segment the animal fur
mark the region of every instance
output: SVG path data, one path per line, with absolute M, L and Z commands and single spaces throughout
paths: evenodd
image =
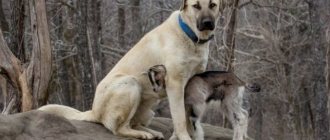
M 162 64 L 167 68 L 166 85 L 166 91 L 168 98 L 175 131 L 174 135 L 181 140 L 189 140 L 191 139 L 187 131 L 184 104 L 184 88 L 190 77 L 198 73 L 205 71 L 207 63 L 209 51 L 209 41 L 202 44 L 193 42 L 183 31 L 178 24 L 178 18 L 180 14 L 183 20 L 193 31 L 197 35 L 199 39 L 207 39 L 214 34 L 214 26 L 212 30 L 208 25 L 202 25 L 205 18 L 215 26 L 218 18 L 222 10 L 222 0 L 183 0 L 183 5 L 180 11 L 176 11 L 171 14 L 169 18 L 160 25 L 148 33 L 130 50 L 122 58 L 97 86 L 91 111 L 83 112 L 65 106 L 51 105 L 39 109 L 72 119 L 100 122 L 116 135 L 145 139 L 163 138 L 162 133 L 146 128 L 147 124 L 153 116 L 152 106 L 156 104 L 160 97 L 153 90 L 148 78 L 140 78 L 141 72 L 145 72 L 149 68 L 158 64 Z M 198 4 L 202 8 L 197 10 L 194 5 Z M 215 7 L 210 8 L 211 3 Z
M 203 130 L 200 124 L 201 120 L 207 104 L 212 100 L 217 101 L 221 101 L 221 109 L 225 116 L 229 119 L 233 126 L 234 132 L 233 140 L 243 140 L 246 135 L 248 123 L 248 112 L 242 108 L 242 100 L 245 88 L 253 92 L 260 92 L 260 87 L 256 84 L 250 84 L 246 83 L 238 78 L 234 73 L 221 71 L 208 71 L 194 76 L 190 79 L 186 86 L 185 91 L 185 98 L 186 118 L 191 120 L 187 122 L 188 132 L 192 135 L 194 140 L 203 140 L 204 138 Z
M 247 120 L 248 116 L 247 112 L 242 107 L 242 99 L 244 92 L 245 88 L 252 92 L 260 92 L 260 86 L 256 84 L 252 84 L 246 83 L 238 78 L 234 73 L 227 72 L 223 71 L 208 71 L 203 73 L 193 76 L 188 82 L 185 88 L 185 98 L 184 98 L 186 113 L 186 117 L 189 121 L 187 123 L 188 129 L 190 134 L 194 140 L 204 140 L 204 135 L 203 130 L 201 126 L 201 120 L 207 104 L 211 101 L 222 101 L 222 109 L 223 113 L 227 116 L 233 125 L 234 129 L 234 133 L 233 140 L 243 140 L 244 137 L 246 137 L 247 125 Z M 165 80 L 165 74 L 156 77 L 161 80 Z M 173 135 L 171 139 L 177 139 Z M 165 88 L 165 85 L 161 86 Z M 163 69 L 163 73 L 165 73 Z

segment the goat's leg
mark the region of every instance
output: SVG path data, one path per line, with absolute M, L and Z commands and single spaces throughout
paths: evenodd
M 224 106 L 223 112 L 228 118 L 232 124 L 234 132 L 233 139 L 234 140 L 243 140 L 247 135 L 248 119 L 248 115 L 247 111 L 242 108 L 242 89 L 238 89 L 238 90 L 237 94 L 234 94 L 230 95 L 224 99 Z
M 193 131 L 193 132 L 192 136 L 194 140 L 204 140 L 204 133 L 203 129 L 201 125 L 201 120 L 205 110 L 206 106 L 206 104 L 204 103 L 202 104 L 197 104 L 193 105 L 191 110 L 190 113 L 190 119 L 192 123 Z

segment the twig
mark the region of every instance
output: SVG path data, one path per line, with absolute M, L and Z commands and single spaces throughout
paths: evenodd
M 250 4 L 251 4 L 258 7 L 265 8 L 273 8 L 283 10 L 287 10 L 296 9 L 296 7 L 289 8 L 285 7 L 281 7 L 269 5 L 263 5 L 258 3 L 253 0 L 249 0 L 251 1 L 248 1 L 238 6 L 238 9 L 240 9 Z
M 101 52 L 104 54 L 112 56 L 116 58 L 120 58 L 123 56 L 117 53 L 103 50 Z
M 249 53 L 238 50 L 235 49 L 235 52 L 241 54 L 252 57 L 261 61 L 265 61 L 273 64 L 277 64 L 279 63 L 275 61 L 267 58 L 262 57 Z
M 235 32 L 241 34 L 245 36 L 257 39 L 264 40 L 265 40 L 265 37 L 264 36 L 260 34 L 260 35 L 253 34 L 246 32 L 243 31 L 239 29 Z
M 92 71 L 93 77 L 92 75 L 93 80 L 93 82 L 92 80 L 94 86 L 96 87 L 97 85 L 97 81 L 96 77 L 97 77 L 96 73 L 95 62 L 93 55 L 93 51 L 91 41 L 90 34 L 90 30 L 87 26 L 87 32 L 86 30 L 87 38 L 87 42 L 88 46 L 89 56 L 91 60 L 92 66 Z
M 54 61 L 57 62 L 58 62 L 66 59 L 73 56 L 77 55 L 77 52 L 75 51 L 71 52 L 69 52 L 71 53 L 67 55 L 59 58 Z
M 7 106 L 8 107 L 5 107 L 1 114 L 8 115 L 9 114 L 11 109 L 13 108 L 14 104 L 16 101 L 16 96 L 14 96 L 11 100 Z
M 76 8 L 69 4 L 61 0 L 60 2 L 61 4 L 66 6 L 73 10 L 75 13 L 79 13 L 78 12 L 76 9 Z
M 112 47 L 110 47 L 104 44 L 100 44 L 100 45 L 102 48 L 102 50 L 109 50 L 116 53 L 123 55 L 126 54 L 126 51 L 124 50 Z

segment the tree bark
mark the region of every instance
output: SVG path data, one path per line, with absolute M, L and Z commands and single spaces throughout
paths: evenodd
M 2 96 L 2 101 L 3 99 L 2 103 L 3 107 L 2 107 L 4 112 L 5 109 L 6 111 L 7 99 L 7 94 L 8 96 L 7 89 L 7 83 L 6 79 L 2 76 L 1 75 L 0 73 L 0 89 Z
M 225 52 L 226 50 L 225 57 L 225 62 L 226 70 L 229 71 L 233 72 L 234 70 L 235 49 L 236 43 L 235 45 L 236 37 L 235 33 L 236 29 L 236 20 L 237 16 L 236 14 L 239 1 L 240 0 L 235 0 L 232 2 L 234 3 L 230 5 L 231 7 L 231 14 L 229 18 L 229 22 L 225 29 L 225 37 L 224 44 L 226 47 Z M 228 128 L 230 127 L 228 122 L 230 121 L 225 117 L 223 117 L 223 127 L 227 127 Z
M 141 24 L 142 22 L 140 10 L 140 0 L 131 0 L 131 2 L 133 6 L 131 9 L 132 24 L 133 26 L 132 28 L 134 32 L 134 36 L 132 36 L 132 39 L 137 40 L 141 38 L 143 34 L 142 33 L 142 24 Z
M 263 111 L 262 101 L 262 97 L 258 96 L 256 96 L 256 103 L 258 107 L 259 108 L 254 110 L 257 110 L 256 115 L 258 121 L 256 121 L 255 125 L 256 133 L 254 138 L 256 139 L 254 140 L 261 140 L 263 139 L 262 135 L 263 133 L 262 129 L 263 131 L 263 114 L 262 109 Z
M 315 128 L 314 129 L 314 133 L 315 139 L 320 140 L 329 140 L 329 121 L 327 105 L 328 99 L 328 95 L 327 95 L 325 82 L 326 78 L 323 74 L 324 66 L 322 69 L 322 62 L 317 61 L 312 64 L 313 68 L 318 71 L 313 72 L 313 80 L 311 80 L 315 82 L 315 85 L 312 90 L 315 96 L 313 100 L 314 108 L 313 110 Z M 326 41 L 325 33 L 326 35 L 327 15 L 323 12 L 328 9 L 326 2 L 328 1 L 318 0 L 313 0 L 309 2 L 311 26 L 312 31 L 311 36 L 311 51 L 312 55 L 319 60 L 324 59 L 324 54 L 320 54 L 318 50 L 323 50 L 327 47 L 325 45 Z M 323 58 L 318 58 L 323 56 Z
M 226 46 L 226 55 L 225 60 L 226 58 L 226 64 L 225 64 L 227 72 L 228 71 L 234 71 L 234 65 L 233 67 L 235 57 L 234 52 L 235 52 L 235 48 L 236 44 L 235 45 L 236 37 L 235 33 L 236 27 L 236 22 L 237 14 L 236 16 L 237 11 L 237 7 L 238 7 L 239 0 L 234 0 L 232 5 L 231 8 L 231 13 L 228 25 L 225 30 L 225 37 L 226 37 L 224 45 Z
M 79 46 L 75 45 L 78 34 L 78 25 L 80 24 L 74 24 L 78 21 L 77 2 L 78 1 L 72 1 L 72 7 L 65 6 L 65 14 L 64 12 L 65 19 L 63 28 L 63 34 L 61 38 L 63 39 L 65 46 L 60 46 L 66 50 L 71 50 L 72 52 L 70 53 L 75 54 L 67 59 L 63 60 L 63 62 L 59 62 L 59 68 L 61 71 L 59 79 L 60 81 L 60 87 L 64 90 L 60 90 L 62 91 L 61 95 L 63 95 L 64 100 L 63 104 L 73 106 L 78 109 L 82 109 L 83 107 L 82 88 L 81 90 L 82 83 L 79 78 L 79 68 L 77 65 L 76 57 L 78 57 L 78 50 L 77 52 L 78 47 Z M 61 57 L 64 54 L 59 53 Z M 70 81 L 69 79 L 74 79 Z M 66 88 L 68 89 L 63 89 Z
M 119 32 L 118 37 L 118 41 L 119 41 L 118 43 L 120 47 L 124 47 L 125 45 L 125 36 L 124 38 L 125 28 L 126 22 L 125 17 L 126 19 L 125 11 L 124 7 L 120 5 L 118 5 L 118 17 L 119 29 L 118 34 Z
M 47 91 L 52 72 L 52 52 L 50 41 L 49 32 L 46 13 L 47 13 L 46 9 L 45 0 L 30 0 L 29 3 L 30 8 L 31 24 L 33 43 L 33 51 L 31 61 L 27 69 L 28 80 L 28 84 L 31 89 L 33 93 L 33 98 L 34 100 L 33 107 L 36 108 L 46 104 L 48 96 L 48 92 Z
M 103 66 L 104 68 L 103 56 L 101 52 L 101 48 L 100 44 L 101 40 L 101 31 L 102 29 L 100 13 L 101 15 L 101 1 L 99 0 L 89 0 L 88 9 L 88 21 L 87 34 L 89 50 L 92 63 L 93 79 L 93 86 L 96 87 L 99 81 L 103 79 Z
M 1 28 L 0 30 L 0 74 L 4 75 L 11 83 L 15 88 L 19 89 L 19 90 L 21 94 L 17 97 L 22 96 L 22 105 L 21 107 L 22 111 L 27 111 L 32 109 L 32 100 L 31 89 L 28 87 L 27 82 L 26 75 L 20 61 L 16 58 L 10 50 L 3 36 Z
M 5 15 L 2 7 L 3 7 L 2 3 L 4 2 L 1 0 L 0 1 L 0 26 L 2 30 L 2 31 L 7 32 L 9 31 L 9 25 L 6 19 L 5 20 Z
M 327 37 L 327 46 L 326 61 L 326 76 L 325 74 L 326 80 L 327 95 L 328 97 L 327 105 L 328 111 L 328 117 L 330 117 L 330 25 L 327 30 L 326 39 Z M 330 126 L 330 120 L 329 122 L 329 128 Z
M 27 62 L 26 61 L 25 55 L 24 40 L 24 34 L 25 28 L 24 24 L 25 18 L 25 6 L 23 5 L 27 4 L 27 1 L 23 0 L 16 0 L 12 2 L 13 8 L 12 12 L 11 21 L 12 23 L 10 28 L 11 36 L 11 41 L 9 44 L 9 46 L 12 51 L 17 58 L 23 63 Z
M 80 12 L 78 23 L 78 30 L 79 36 L 76 44 L 78 44 L 77 50 L 78 54 L 76 62 L 77 62 L 79 72 L 80 76 L 81 86 L 82 93 L 79 94 L 81 94 L 83 99 L 82 101 L 83 103 L 82 110 L 85 110 L 90 109 L 91 106 L 93 101 L 95 88 L 96 87 L 95 78 L 95 73 L 93 72 L 93 65 L 93 53 L 91 47 L 93 46 L 88 46 L 93 44 L 89 44 L 90 41 L 88 37 L 88 1 L 84 1 L 82 2 L 78 2 L 78 8 Z M 92 67 L 85 67 L 86 65 L 91 66 L 92 66 Z

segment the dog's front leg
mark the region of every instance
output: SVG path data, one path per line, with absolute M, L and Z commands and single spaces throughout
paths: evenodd
M 170 110 L 173 121 L 174 127 L 174 132 L 178 139 L 181 140 L 191 140 L 191 139 L 187 131 L 186 122 L 184 103 L 184 88 L 185 84 L 184 84 L 183 80 L 181 80 L 169 78 L 168 82 L 167 83 L 167 93 L 169 101 L 170 106 Z

